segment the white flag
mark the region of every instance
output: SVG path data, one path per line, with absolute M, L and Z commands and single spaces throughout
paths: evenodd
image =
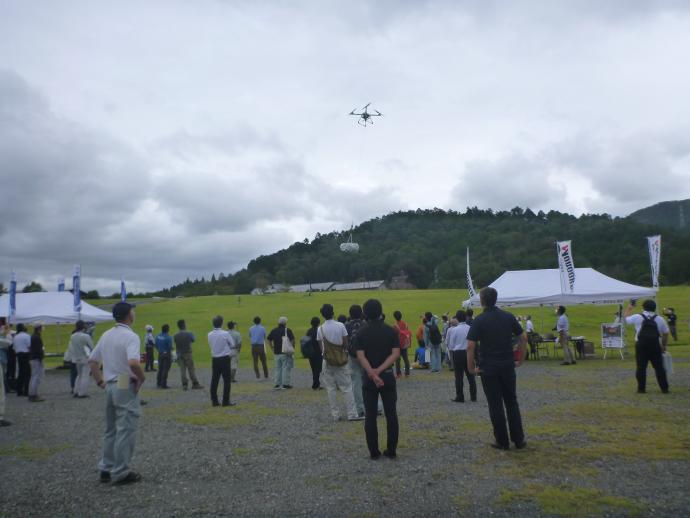
M 467 262 L 466 267 L 466 271 L 467 285 L 470 298 L 474 297 L 476 294 L 473 284 L 470 271 L 469 246 L 467 248 L 466 261 Z
M 660 257 L 661 239 L 661 235 L 647 237 L 652 279 L 652 285 L 655 289 L 659 287 L 658 276 L 659 278 Z
M 575 284 L 575 270 L 571 246 L 571 241 L 562 241 L 557 243 L 558 257 L 561 282 L 561 292 L 563 293 L 568 292 L 573 293 Z

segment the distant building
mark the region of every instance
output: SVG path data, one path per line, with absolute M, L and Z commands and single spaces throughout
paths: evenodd
M 264 294 L 264 290 L 260 288 L 255 288 L 249 293 L 252 295 L 262 295 Z
M 290 292 L 301 293 L 305 293 L 310 291 L 315 292 L 321 292 L 330 290 L 334 283 L 332 282 L 326 282 L 322 283 L 314 283 L 308 284 L 292 285 L 289 289 Z
M 385 289 L 385 280 L 377 280 L 375 281 L 365 281 L 361 282 L 343 283 L 335 284 L 329 289 L 333 291 L 364 290 Z
M 408 281 L 408 276 L 402 270 L 398 275 L 392 276 L 389 284 L 389 288 L 394 290 L 407 289 L 416 289 L 416 286 Z
M 283 284 L 275 283 L 277 284 L 272 284 L 268 286 L 267 287 L 264 291 L 264 294 L 270 294 L 288 291 L 289 287 Z

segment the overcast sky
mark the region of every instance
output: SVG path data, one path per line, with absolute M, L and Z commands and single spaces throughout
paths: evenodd
M 519 205 L 535 209 L 623 214 L 661 200 L 690 198 L 690 5 L 682 0 L 476 1 L 301 1 L 263 2 L 207 0 L 101 2 L 0 0 L 0 264 L 5 285 L 13 267 L 21 284 L 34 278 L 53 290 L 60 275 L 70 277 L 73 263 L 83 264 L 83 288 L 115 293 L 121 275 L 135 291 L 166 287 L 190 277 L 236 271 L 258 255 L 398 209 L 484 207 L 504 210 Z M 370 101 L 385 115 L 365 130 L 346 114 Z

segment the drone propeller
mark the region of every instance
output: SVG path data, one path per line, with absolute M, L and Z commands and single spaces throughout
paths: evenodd
M 369 103 L 364 106 L 363 109 L 364 110 L 366 110 L 371 103 L 370 101 Z
M 377 110 L 373 110 L 376 112 L 376 116 L 382 116 L 384 115 Z

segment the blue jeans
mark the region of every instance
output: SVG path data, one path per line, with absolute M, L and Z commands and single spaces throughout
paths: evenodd
M 437 345 L 431 344 L 431 358 L 430 367 L 432 371 L 440 371 L 441 367 L 441 348 L 440 344 Z
M 291 385 L 291 373 L 294 362 L 293 355 L 277 354 L 275 357 L 275 370 L 274 385 L 281 386 Z
M 103 455 L 99 465 L 99 469 L 110 473 L 113 480 L 118 481 L 127 476 L 130 470 L 129 465 L 134 452 L 136 433 L 141 412 L 139 396 L 132 389 L 133 383 L 126 389 L 119 389 L 116 382 L 111 382 L 106 385 L 106 429 L 103 440 Z

